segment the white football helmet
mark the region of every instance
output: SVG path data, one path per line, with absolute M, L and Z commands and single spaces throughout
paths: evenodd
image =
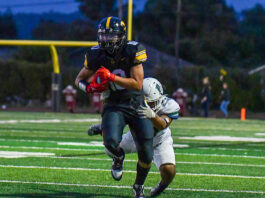
M 143 94 L 144 94 L 148 104 L 155 112 L 157 112 L 161 109 L 162 99 L 164 98 L 163 93 L 163 88 L 161 84 L 157 79 L 149 77 L 150 78 L 145 78 L 143 81 Z

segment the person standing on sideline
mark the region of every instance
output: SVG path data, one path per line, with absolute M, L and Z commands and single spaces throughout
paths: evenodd
M 221 98 L 220 110 L 223 112 L 225 117 L 227 118 L 228 116 L 228 106 L 230 102 L 230 92 L 228 88 L 228 84 L 227 83 L 223 83 L 223 89 L 222 89 L 220 98 Z
M 210 84 L 209 79 L 210 78 L 206 77 L 202 79 L 204 80 L 203 81 L 202 98 L 201 103 L 203 111 L 203 115 L 204 117 L 208 117 L 209 112 L 210 98 L 211 100 Z
M 67 108 L 70 113 L 74 113 L 76 102 L 76 89 L 74 89 L 72 85 L 68 85 L 63 91 L 64 92 L 62 92 L 65 97 L 65 100 Z

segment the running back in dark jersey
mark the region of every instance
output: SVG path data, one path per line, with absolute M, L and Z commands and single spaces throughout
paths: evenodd
M 130 78 L 130 69 L 135 66 L 140 64 L 146 61 L 147 57 L 145 48 L 139 43 L 135 41 L 129 41 L 124 47 L 120 53 L 114 57 L 109 55 L 104 51 L 97 46 L 90 48 L 87 52 L 85 56 L 85 60 L 84 65 L 86 68 L 95 72 L 102 66 L 106 67 L 111 72 L 122 77 Z M 128 90 L 116 84 L 117 83 L 110 82 L 110 90 L 112 93 L 126 95 L 139 95 L 141 91 L 136 91 Z

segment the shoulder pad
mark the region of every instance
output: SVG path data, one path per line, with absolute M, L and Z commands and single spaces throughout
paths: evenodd
M 162 114 L 166 115 L 171 118 L 173 119 L 177 119 L 178 117 L 178 113 L 180 109 L 179 105 L 178 104 L 175 100 L 171 98 L 165 97 L 165 98 L 162 102 L 162 107 L 160 111 L 160 114 Z
M 92 69 L 93 71 L 93 68 L 92 68 L 95 63 L 97 59 L 100 55 L 100 51 L 101 53 L 99 46 L 96 46 L 89 48 L 86 53 L 85 56 L 84 67 L 88 69 Z
M 135 41 L 129 41 L 127 44 L 127 50 L 126 50 L 130 55 L 133 59 L 134 66 L 135 65 L 140 64 L 146 61 L 147 60 L 147 56 L 145 47 L 141 44 Z

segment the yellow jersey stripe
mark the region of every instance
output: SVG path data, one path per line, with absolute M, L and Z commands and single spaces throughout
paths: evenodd
M 147 56 L 145 52 L 144 54 L 137 56 L 136 57 L 137 60 L 147 59 Z
M 112 17 L 108 17 L 106 24 L 106 28 L 109 29 L 110 23 Z
M 141 51 L 136 53 L 136 56 L 140 55 L 147 52 L 145 51 L 147 50 L 143 50 Z

